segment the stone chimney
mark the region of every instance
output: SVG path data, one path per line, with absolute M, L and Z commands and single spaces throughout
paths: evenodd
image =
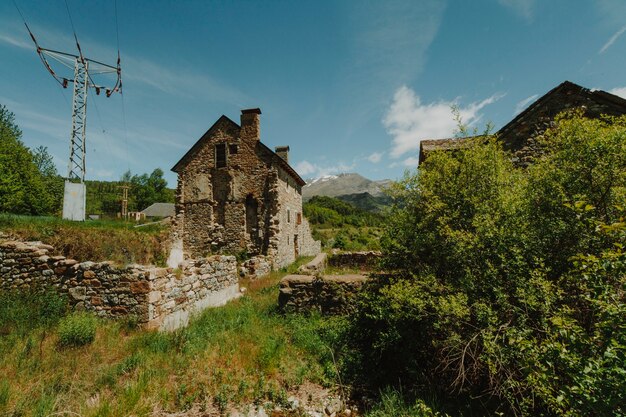
M 259 141 L 260 139 L 260 118 L 261 110 L 258 108 L 254 108 L 252 109 L 246 109 L 241 111 L 241 131 L 240 135 L 242 140 Z
M 289 163 L 288 159 L 289 151 L 290 150 L 289 146 L 277 146 L 279 147 L 275 147 L 275 153 L 280 157 L 286 162 Z

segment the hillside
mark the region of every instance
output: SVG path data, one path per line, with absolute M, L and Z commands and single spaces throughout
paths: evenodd
M 325 176 L 320 178 L 307 180 L 307 184 L 302 189 L 304 201 L 308 201 L 312 197 L 318 195 L 333 197 L 344 195 L 358 194 L 363 193 L 368 193 L 373 196 L 379 196 L 383 194 L 383 187 L 391 181 L 389 180 L 373 181 L 362 176 L 356 173 L 344 173 L 344 174 Z
M 308 179 L 306 184 L 302 190 L 304 203 L 308 201 L 315 196 L 320 196 L 333 197 L 349 203 L 358 208 L 368 211 L 381 211 L 384 207 L 389 205 L 390 201 L 389 197 L 384 192 L 384 188 L 391 183 L 391 180 L 384 180 L 374 181 L 366 178 L 356 173 L 346 173 L 344 174 L 323 176 L 315 179 Z

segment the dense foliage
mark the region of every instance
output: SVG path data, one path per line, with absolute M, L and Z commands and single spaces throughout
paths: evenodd
M 47 171 L 42 173 L 38 168 L 38 164 L 45 168 L 50 168 L 40 158 L 45 151 L 40 149 L 34 154 L 22 143 L 21 138 L 22 132 L 15 123 L 13 114 L 4 106 L 0 104 L 0 212 L 5 212 L 25 214 L 48 214 L 54 212 L 58 207 L 55 200 L 54 190 L 50 184 L 56 176 L 56 172 Z
M 626 222 L 626 118 L 589 120 L 570 114 L 558 119 L 556 126 L 544 136 L 546 154 L 527 170 L 515 168 L 496 140 L 480 139 L 481 143 L 455 153 L 433 153 L 416 174 L 407 176 L 392 190 L 395 202 L 383 241 L 386 266 L 396 273 L 368 289 L 360 304 L 348 342 L 352 351 L 344 360 L 355 381 L 373 388 L 401 384 L 406 392 L 440 398 L 455 414 L 467 407 L 481 415 L 500 411 L 510 414 L 555 415 L 624 415 L 626 400 Z
M 384 221 L 384 216 L 378 212 L 371 212 L 358 208 L 351 204 L 332 197 L 324 196 L 315 196 L 303 205 L 303 213 L 312 226 L 314 239 L 322 241 L 323 247 L 350 250 L 379 249 L 379 238 L 382 231 L 381 227 Z

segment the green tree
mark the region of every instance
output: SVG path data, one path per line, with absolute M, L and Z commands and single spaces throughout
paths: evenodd
M 4 106 L 0 104 L 0 211 L 21 214 L 31 214 L 35 215 L 50 213 L 53 209 L 51 192 L 46 187 L 41 174 L 38 170 L 30 150 L 20 141 L 22 133 L 14 120 L 14 115 Z

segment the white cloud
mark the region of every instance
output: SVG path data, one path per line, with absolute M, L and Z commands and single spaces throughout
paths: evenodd
M 249 98 L 235 87 L 230 86 L 222 80 L 216 79 L 206 72 L 200 72 L 165 66 L 150 60 L 123 51 L 121 56 L 122 74 L 125 87 L 139 83 L 168 94 L 186 97 L 204 97 L 211 100 L 222 101 L 242 107 L 244 103 L 249 102 Z M 0 44 L 6 44 L 35 52 L 35 47 L 33 43 L 28 41 L 28 33 L 23 29 L 5 20 L 0 20 Z M 32 29 L 40 46 L 46 48 L 65 51 L 68 45 L 74 45 L 74 39 L 60 32 L 40 27 L 33 27 Z M 81 48 L 88 58 L 95 58 L 100 61 L 114 65 L 117 57 L 117 50 L 111 45 L 102 44 L 85 37 L 81 37 Z M 52 68 L 62 77 L 73 78 L 73 70 L 65 67 L 49 59 Z M 107 85 L 101 78 L 106 76 L 98 76 L 97 83 Z M 23 40 L 13 35 L 17 33 L 23 35 Z M 112 76 L 106 80 L 115 82 Z M 203 95 L 198 95 L 198 91 L 202 91 Z
M 465 107 L 461 107 L 458 103 L 458 99 L 427 104 L 422 104 L 418 95 L 410 88 L 403 86 L 396 91 L 393 101 L 383 121 L 388 133 L 393 136 L 390 154 L 393 158 L 398 158 L 406 153 L 418 150 L 420 141 L 424 139 L 432 139 L 450 137 L 455 131 L 457 124 L 452 115 L 451 107 L 456 105 L 463 122 L 469 126 L 475 125 L 482 117 L 479 113 L 481 109 L 503 97 L 503 94 L 495 94 L 490 97 L 479 102 L 472 103 Z
M 0 42 L 24 49 L 30 49 L 35 50 L 35 47 L 33 43 L 30 43 L 13 37 L 7 34 L 0 34 Z
M 349 172 L 353 171 L 356 166 L 355 162 L 349 165 L 341 162 L 335 165 L 321 165 L 309 162 L 310 161 L 303 160 L 295 164 L 294 168 L 301 176 L 316 177 L 320 177 L 328 175 L 332 175 Z
M 373 163 L 377 163 L 380 162 L 384 153 L 382 152 L 375 152 L 373 153 L 367 157 L 368 160 Z
M 618 87 L 607 91 L 610 93 L 621 97 L 626 99 L 626 87 Z
M 625 32 L 626 32 L 626 26 L 623 26 L 623 27 L 613 34 L 609 39 L 597 53 L 602 54 L 615 43 L 618 38 Z
M 536 100 L 539 96 L 538 94 L 535 94 L 531 96 L 526 98 L 527 99 L 522 100 L 516 104 L 514 115 L 516 115 L 523 111 L 528 105 Z
M 294 168 L 300 175 L 306 176 L 315 173 L 317 170 L 316 166 L 309 162 L 305 160 L 304 160 L 297 163 Z
M 417 157 L 408 157 L 410 158 L 406 158 L 402 163 L 405 167 L 413 168 L 418 166 L 419 162 L 419 158 Z
M 498 0 L 498 3 L 503 6 L 507 7 L 513 10 L 517 14 L 528 20 L 532 20 L 535 0 Z

